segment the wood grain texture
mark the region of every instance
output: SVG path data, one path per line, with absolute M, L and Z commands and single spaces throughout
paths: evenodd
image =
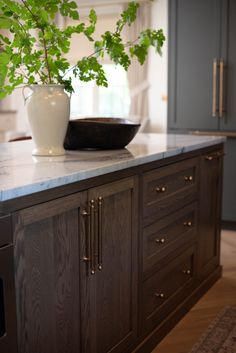
M 176 326 L 160 343 L 153 351 L 152 353 L 168 353 L 172 352 L 179 353 L 188 353 L 193 345 L 207 328 L 218 313 L 221 310 L 227 305 L 236 306 L 236 265 L 235 261 L 236 253 L 236 232 L 223 230 L 221 237 L 222 240 L 221 245 L 221 260 L 223 267 L 223 277 L 205 294 Z
M 156 264 L 170 253 L 182 248 L 187 244 L 191 244 L 196 238 L 198 227 L 198 203 L 195 202 L 167 216 L 144 228 L 142 233 L 143 237 L 143 271 L 146 272 L 156 265 Z
M 141 314 L 141 331 L 146 333 L 149 332 L 158 325 L 161 321 L 165 319 L 168 314 L 177 307 L 180 302 L 185 299 L 195 286 L 196 270 L 196 246 L 193 246 L 177 257 L 173 259 L 168 265 L 148 279 L 143 282 Z M 185 273 L 187 270 L 191 272 L 189 274 Z
M 50 205 L 48 215 L 44 220 L 39 214 L 38 221 L 27 222 L 26 226 L 22 225 L 21 211 L 15 214 L 14 221 L 15 245 L 15 275 L 17 302 L 17 313 L 19 353 L 77 353 L 80 344 L 79 329 L 79 238 L 83 230 L 80 226 L 80 208 L 83 204 L 84 195 L 73 195 L 77 202 L 77 208 L 61 213 L 63 198 L 58 206 L 58 199 L 54 208 Z M 47 203 L 38 208 L 46 216 Z M 51 208 L 55 211 L 58 207 L 58 215 L 49 216 Z M 23 225 L 25 215 L 23 213 Z
M 155 220 L 167 215 L 168 214 L 197 199 L 197 193 L 199 185 L 199 158 L 193 158 L 193 159 L 158 169 L 155 171 L 145 173 L 143 179 L 143 208 L 144 224 L 146 225 L 151 223 Z M 164 188 L 164 192 L 156 191 L 157 188 Z M 185 180 L 190 177 L 192 180 Z
M 9 245 L 4 247 L 0 248 L 0 352 L 15 353 L 17 352 L 16 325 L 16 312 L 15 299 L 14 280 L 13 257 L 13 245 Z
M 88 274 L 85 264 L 81 266 L 81 297 L 82 303 L 81 314 L 82 334 L 83 338 L 82 347 L 82 352 L 90 353 L 119 352 L 124 352 L 134 341 L 137 335 L 137 245 L 137 235 L 135 218 L 137 213 L 137 200 L 135 194 L 138 190 L 134 187 L 135 179 L 132 179 L 125 183 L 123 181 L 111 184 L 89 191 L 89 195 L 92 195 L 94 199 L 101 196 L 103 198 L 102 223 L 103 247 L 103 266 L 101 271 L 97 270 L 95 275 Z M 85 248 L 82 244 L 81 249 Z
M 217 152 L 201 156 L 201 178 L 199 214 L 199 227 L 198 242 L 199 246 L 198 251 L 198 277 L 203 278 L 209 274 L 219 263 L 220 245 L 220 226 L 221 204 L 222 176 L 222 156 L 223 150 L 221 153 Z

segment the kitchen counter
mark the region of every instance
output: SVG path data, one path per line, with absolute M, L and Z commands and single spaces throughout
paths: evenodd
M 33 148 L 33 141 L 25 141 L 0 144 L 0 201 L 4 201 L 38 192 L 105 174 L 155 161 L 174 156 L 206 147 L 215 145 L 225 141 L 225 137 L 156 134 L 138 134 L 130 144 L 125 149 L 117 150 L 85 151 L 67 151 L 65 156 L 57 157 L 35 157 L 30 154 Z
M 32 157 L 32 141 L 14 142 L 0 145 L 0 306 L 5 315 L 0 320 L 0 352 L 19 353 L 32 352 L 57 353 L 62 352 L 79 353 L 132 353 L 150 352 L 163 337 L 213 284 L 221 276 L 220 253 L 221 197 L 224 148 L 222 137 L 154 134 L 139 134 L 126 149 L 105 151 L 67 151 L 64 157 Z

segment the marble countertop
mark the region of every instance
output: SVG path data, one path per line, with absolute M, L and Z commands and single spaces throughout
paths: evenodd
M 0 144 L 0 201 L 4 201 L 75 182 L 116 171 L 158 160 L 188 152 L 198 149 L 218 144 L 225 141 L 225 137 L 181 135 L 153 134 L 138 134 L 130 144 L 125 149 L 117 150 L 85 151 L 67 151 L 65 156 L 57 157 L 35 157 L 30 154 L 33 148 L 33 141 L 24 141 Z

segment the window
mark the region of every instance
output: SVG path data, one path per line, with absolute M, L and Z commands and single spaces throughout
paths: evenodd
M 77 77 L 72 79 L 74 90 L 76 92 L 72 94 L 71 101 L 71 114 L 72 118 L 88 116 L 118 117 L 128 117 L 130 105 L 130 96 L 127 77 L 127 72 L 121 67 L 111 64 L 103 65 L 108 82 L 108 87 L 98 87 L 95 82 L 80 82 Z

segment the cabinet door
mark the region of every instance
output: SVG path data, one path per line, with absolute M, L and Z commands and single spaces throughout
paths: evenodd
M 169 90 L 168 117 L 170 129 L 194 130 L 203 129 L 210 130 L 217 129 L 219 124 L 218 119 L 212 117 L 213 75 L 213 64 L 214 58 L 220 58 L 221 12 L 221 0 L 169 0 Z
M 18 353 L 78 353 L 80 344 L 79 327 L 79 237 L 83 237 L 83 222 L 80 210 L 84 205 L 87 194 L 79 193 L 18 211 L 14 216 L 14 236 L 15 278 L 17 305 L 18 349 Z
M 222 159 L 223 151 L 219 150 L 219 151 L 201 157 L 201 164 L 200 201 L 199 209 L 200 215 L 199 219 L 198 262 L 198 277 L 202 278 L 206 276 L 215 268 L 219 265 L 220 241 L 221 201 L 222 179 Z
M 224 35 L 222 39 L 222 53 L 221 57 L 223 58 L 226 65 L 223 69 L 223 82 L 225 91 L 223 97 L 223 108 L 225 111 L 224 115 L 224 119 L 220 119 L 220 126 L 221 130 L 225 130 L 236 131 L 236 102 L 235 98 L 236 78 L 236 43 L 235 39 L 236 27 L 236 4 L 235 0 L 228 0 L 223 2 L 223 9 L 225 14 L 224 18 L 228 20 L 223 22 L 222 26 L 224 30 Z
M 94 201 L 95 209 L 95 219 L 99 205 L 99 200 L 102 202 L 100 216 L 100 220 L 90 227 L 90 241 L 87 239 L 82 239 L 81 251 L 81 298 L 82 302 L 81 313 L 82 336 L 83 338 L 81 352 L 86 353 L 104 353 L 108 352 L 119 353 L 124 353 L 128 347 L 132 344 L 136 336 L 137 328 L 137 257 L 137 248 L 136 244 L 138 236 L 136 228 L 137 206 L 135 179 L 129 178 L 89 190 L 89 201 Z M 93 258 L 92 263 L 87 261 L 82 261 L 84 257 L 89 258 Z M 96 230 L 100 223 L 100 235 Z M 92 253 L 88 255 L 92 247 Z

